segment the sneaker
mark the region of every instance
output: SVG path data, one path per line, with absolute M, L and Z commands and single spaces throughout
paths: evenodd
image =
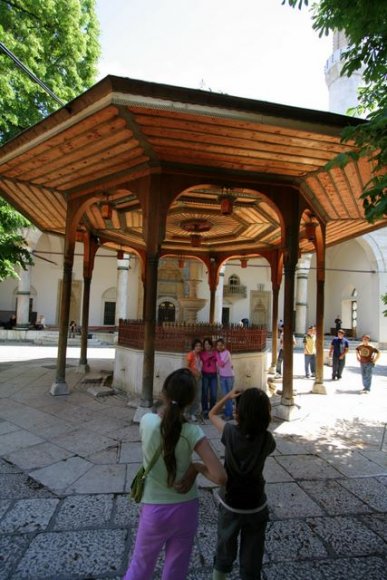
M 193 422 L 197 422 L 197 417 L 195 415 L 191 415 L 190 420 Z
M 367 394 L 370 392 L 366 389 L 364 389 L 360 391 L 360 394 Z
M 305 375 L 305 378 L 310 378 L 310 375 Z

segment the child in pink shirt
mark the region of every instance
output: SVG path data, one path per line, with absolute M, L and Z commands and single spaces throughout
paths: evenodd
M 192 343 L 192 349 L 186 356 L 187 366 L 191 371 L 195 377 L 196 385 L 195 397 L 189 410 L 189 419 L 195 423 L 200 412 L 199 392 L 201 392 L 202 374 L 202 362 L 200 357 L 200 353 L 202 349 L 202 344 L 200 338 L 195 338 Z
M 202 362 L 202 395 L 201 400 L 203 417 L 208 419 L 208 411 L 215 405 L 217 396 L 217 364 L 216 353 L 213 348 L 213 343 L 210 337 L 203 340 L 203 349 L 200 353 L 200 357 Z M 208 392 L 210 395 L 210 404 L 208 407 Z

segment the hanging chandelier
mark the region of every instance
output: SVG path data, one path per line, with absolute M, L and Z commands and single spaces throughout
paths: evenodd
M 190 233 L 191 244 L 193 247 L 197 247 L 201 246 L 202 240 L 202 233 L 209 231 L 213 226 L 211 222 L 204 218 L 191 218 L 185 220 L 180 223 L 180 227 L 185 231 Z

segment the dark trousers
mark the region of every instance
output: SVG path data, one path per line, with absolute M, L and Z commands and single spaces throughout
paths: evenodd
M 334 377 L 340 378 L 342 377 L 342 373 L 345 365 L 345 356 L 342 360 L 338 358 L 340 357 L 333 355 L 332 362 L 332 378 L 336 378 Z
M 269 518 L 267 506 L 261 511 L 254 514 L 239 514 L 229 511 L 220 504 L 218 519 L 218 532 L 216 552 L 214 563 L 214 568 L 220 572 L 227 573 L 231 572 L 233 564 L 237 556 L 238 550 L 238 538 L 240 535 L 240 546 L 239 553 L 240 575 L 241 580 L 259 580 L 261 577 L 261 571 L 264 552 L 265 531 Z
M 283 350 L 282 347 L 279 351 L 277 359 L 276 368 L 276 373 L 280 375 L 282 374 L 283 353 Z
M 202 373 L 202 397 L 201 395 L 202 412 L 206 414 L 211 408 L 215 405 L 217 397 L 217 373 Z M 208 393 L 210 400 L 210 405 L 208 408 Z

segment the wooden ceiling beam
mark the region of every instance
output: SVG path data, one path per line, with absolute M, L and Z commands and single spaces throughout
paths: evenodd
M 185 131 L 178 129 L 161 129 L 157 126 L 147 128 L 146 133 L 151 143 L 156 139 L 170 140 L 173 142 L 181 142 L 183 147 L 192 143 L 204 144 L 202 146 L 213 145 L 219 145 L 237 150 L 242 148 L 248 151 L 267 153 L 271 152 L 280 156 L 289 156 L 291 151 L 292 156 L 296 157 L 313 159 L 316 163 L 323 164 L 332 158 L 332 152 L 304 146 L 295 146 L 284 141 L 284 139 L 280 140 L 280 144 L 274 144 L 269 140 L 265 140 L 262 136 L 258 136 L 254 139 L 250 139 L 246 138 L 204 134 L 195 128 L 191 131 Z
M 291 152 L 281 155 L 268 151 L 249 148 L 237 148 L 229 146 L 226 142 L 223 146 L 219 144 L 205 144 L 199 140 L 188 143 L 185 143 L 178 140 L 159 138 L 151 138 L 150 142 L 162 158 L 163 150 L 173 151 L 184 151 L 186 155 L 189 149 L 193 152 L 200 152 L 204 157 L 208 153 L 221 155 L 222 158 L 240 160 L 250 159 L 266 161 L 269 167 L 276 162 L 281 163 L 286 167 L 294 167 L 303 171 L 312 171 L 322 167 L 327 160 L 318 160 L 314 158 L 295 156 Z
M 68 164 L 66 159 L 63 159 L 62 163 L 52 170 L 48 169 L 47 173 L 38 178 L 33 179 L 34 183 L 41 184 L 49 183 L 50 184 L 55 184 L 55 186 L 70 175 L 78 175 L 88 170 L 88 168 L 93 167 L 93 173 L 97 174 L 96 168 L 103 165 L 110 164 L 112 159 L 114 161 L 121 156 L 131 158 L 143 153 L 135 142 L 129 142 L 120 140 L 120 142 L 105 148 L 97 155 L 91 155 L 84 158 L 70 160 Z
M 27 175 L 29 179 L 35 177 L 34 172 L 37 167 L 46 167 L 54 164 L 58 161 L 68 160 L 80 156 L 85 147 L 91 152 L 105 146 L 104 143 L 111 139 L 115 140 L 117 134 L 121 134 L 126 132 L 131 133 L 125 126 L 125 121 L 117 117 L 113 119 L 87 129 L 78 136 L 71 139 L 67 139 L 63 135 L 63 140 L 60 144 L 50 147 L 42 153 L 33 157 L 30 161 L 24 161 L 14 170 L 14 174 L 22 177 Z
M 34 139 L 29 142 L 27 140 L 25 146 L 21 148 L 21 152 L 14 151 L 11 158 L 7 161 L 0 163 L 1 171 L 11 169 L 15 166 L 19 167 L 28 161 L 43 153 L 51 152 L 53 148 L 58 147 L 65 139 L 70 141 L 78 135 L 94 128 L 100 123 L 118 116 L 118 109 L 112 105 L 98 111 L 98 122 L 93 114 L 81 120 L 47 138 L 39 136 L 39 142 L 37 145 Z M 48 118 L 42 121 L 36 126 L 28 130 L 28 133 L 34 133 L 34 129 L 45 125 L 47 121 L 53 122 L 55 113 Z M 14 145 L 14 139 L 2 147 L 2 150 L 8 151 L 8 149 Z M 27 136 L 25 132 L 19 137 L 25 141 Z
M 101 179 L 126 170 L 128 171 L 132 168 L 147 162 L 148 158 L 142 154 L 141 150 L 137 151 L 135 150 L 128 154 L 124 154 L 119 157 L 114 159 L 114 161 L 109 159 L 102 163 L 97 163 L 87 167 L 83 170 L 78 171 L 75 175 L 71 176 L 67 175 L 52 183 L 59 191 L 73 189 L 83 184 L 86 187 L 94 180 L 102 184 Z
M 277 124 L 267 124 L 246 120 L 232 118 L 211 116 L 174 110 L 172 111 L 160 109 L 147 109 L 146 106 L 138 107 L 129 106 L 134 115 L 137 123 L 142 126 L 155 124 L 155 118 L 158 124 L 166 126 L 171 126 L 167 123 L 175 123 L 176 127 L 185 123 L 186 128 L 194 126 L 198 128 L 206 127 L 205 133 L 210 132 L 212 126 L 214 132 L 219 131 L 251 131 L 252 135 L 257 132 L 275 135 L 280 135 L 282 138 L 299 140 L 304 142 L 304 146 L 308 146 L 308 142 L 316 142 L 318 137 L 318 142 L 328 144 L 335 146 L 340 146 L 340 130 L 336 132 L 336 135 L 330 135 L 322 132 L 306 130 L 303 128 L 292 128 L 287 125 L 283 125 L 279 118 Z
M 122 105 L 118 107 L 120 115 L 125 121 L 127 126 L 133 133 L 134 137 L 139 143 L 145 154 L 149 159 L 149 160 L 155 164 L 159 163 L 159 159 L 152 146 L 146 136 L 142 131 L 141 128 L 135 121 L 134 115 L 132 113 L 126 106 Z
M 253 173 L 262 173 L 275 174 L 288 177 L 296 176 L 297 177 L 302 176 L 305 172 L 305 166 L 298 164 L 287 164 L 275 161 L 257 159 L 252 157 L 242 157 L 236 158 L 232 156 L 198 151 L 193 152 L 189 150 L 172 149 L 166 147 L 160 152 L 160 157 L 163 162 L 184 163 L 188 157 L 192 168 L 195 164 L 209 168 L 213 166 L 219 169 L 228 169 L 238 171 L 243 171 Z M 310 171 L 319 169 L 318 166 L 310 167 Z

